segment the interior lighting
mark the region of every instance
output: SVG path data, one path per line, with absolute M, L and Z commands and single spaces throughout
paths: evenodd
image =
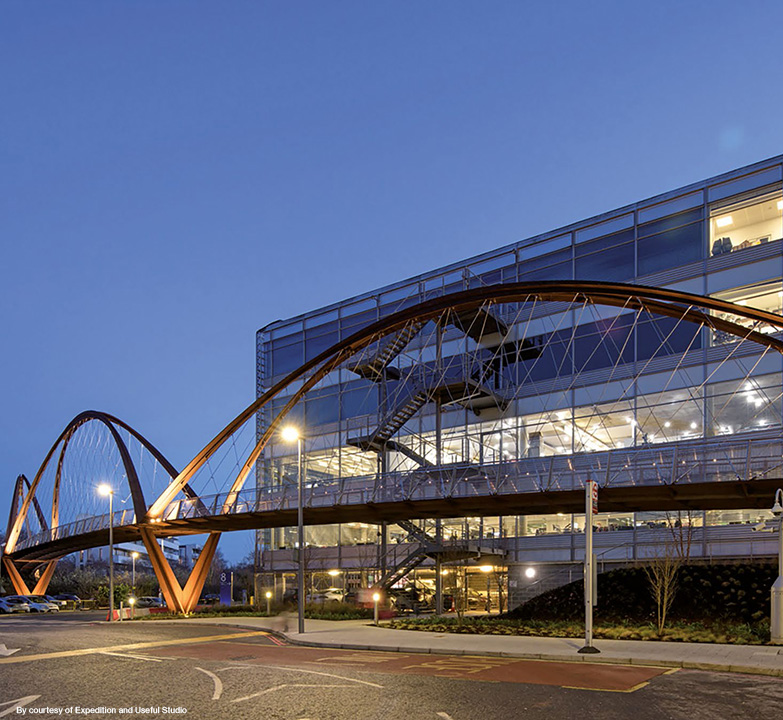
M 733 220 L 731 214 L 726 216 L 720 217 L 716 219 L 716 227 L 721 228 L 726 227 L 733 224 Z
M 669 421 L 665 421 L 664 423 L 664 427 L 666 428 L 670 428 L 671 426 L 671 422 Z
M 334 569 L 330 570 L 329 570 L 327 574 L 332 577 L 335 577 L 339 575 L 340 574 L 340 570 Z
M 484 573 L 489 573 L 493 571 L 495 566 L 491 565 L 481 565 L 479 568 L 480 571 Z
M 693 430 L 697 429 L 698 426 L 696 422 L 691 422 L 690 424 L 690 428 Z

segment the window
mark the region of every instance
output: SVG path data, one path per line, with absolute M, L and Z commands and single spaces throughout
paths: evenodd
M 639 239 L 637 243 L 638 276 L 645 275 L 684 265 L 702 258 L 703 216 L 703 208 L 697 208 L 639 225 Z
M 738 288 L 714 294 L 713 297 L 740 305 L 783 315 L 783 288 L 780 281 L 777 281 L 748 287 Z M 736 323 L 743 327 L 770 334 L 777 332 L 779 328 L 764 324 L 759 324 L 743 316 L 739 316 L 732 313 L 716 312 L 716 316 L 721 319 Z M 739 337 L 720 330 L 713 330 L 712 335 L 713 343 L 718 344 L 738 341 Z
M 713 208 L 711 211 L 709 253 L 712 257 L 738 251 L 783 238 L 783 195 L 778 191 L 761 198 L 757 198 Z

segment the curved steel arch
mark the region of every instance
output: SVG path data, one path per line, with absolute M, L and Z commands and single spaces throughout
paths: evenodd
M 63 461 L 68 445 L 78 428 L 91 421 L 98 421 L 108 429 L 119 451 L 130 489 L 136 518 L 144 518 L 147 512 L 147 506 L 137 472 L 124 441 L 117 430 L 117 425 L 132 434 L 162 465 L 171 478 L 175 478 L 178 474 L 176 470 L 160 451 L 148 440 L 125 422 L 107 413 L 99 411 L 84 411 L 73 418 L 59 436 L 48 452 L 31 484 L 20 509 L 13 519 L 9 518 L 9 523 L 5 553 L 12 553 L 15 547 L 31 504 L 38 505 L 36 493 L 44 472 L 48 466 L 58 447 L 62 444 L 57 463 L 52 501 L 51 528 L 57 527 L 59 520 L 59 492 Z M 187 485 L 182 490 L 190 497 L 197 497 Z
M 411 321 L 427 321 L 448 310 L 461 311 L 489 303 L 544 301 L 550 302 L 582 300 L 609 306 L 645 310 L 660 315 L 682 319 L 750 340 L 783 354 L 782 340 L 707 313 L 711 311 L 727 313 L 783 330 L 783 317 L 772 313 L 692 293 L 630 284 L 587 281 L 543 281 L 492 285 L 439 296 L 402 310 L 377 321 L 360 330 L 303 364 L 260 396 L 232 421 L 203 448 L 151 505 L 146 520 L 150 521 L 159 519 L 164 510 L 195 474 L 236 430 L 279 393 L 310 371 L 316 369 L 274 418 L 251 452 L 231 487 L 223 511 L 228 513 L 253 466 L 285 416 L 312 387 L 348 357 L 379 339 L 401 329 Z

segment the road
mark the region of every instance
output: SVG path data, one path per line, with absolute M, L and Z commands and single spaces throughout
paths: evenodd
M 141 718 L 235 719 L 336 720 L 395 720 L 552 719 L 567 718 L 661 720 L 666 718 L 696 720 L 767 718 L 783 706 L 783 679 L 608 664 L 548 662 L 499 658 L 340 650 L 292 646 L 267 632 L 153 621 L 108 624 L 92 613 L 64 613 L 50 616 L 1 616 L 0 621 L 0 650 L 16 651 L 0 660 L 0 717 Z

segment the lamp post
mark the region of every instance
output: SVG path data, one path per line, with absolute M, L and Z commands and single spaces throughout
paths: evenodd
M 372 597 L 374 604 L 374 625 L 378 627 L 379 621 L 379 602 L 381 597 L 380 593 L 376 592 L 372 595 Z
M 304 564 L 305 560 L 304 545 L 303 504 L 302 444 L 303 439 L 298 429 L 293 426 L 286 426 L 282 432 L 282 439 L 287 442 L 297 442 L 297 459 L 298 515 L 298 604 L 298 633 L 304 634 L 304 607 L 305 603 L 304 590 Z
M 266 604 L 267 616 L 271 616 L 271 602 L 272 592 L 270 591 L 266 591 L 265 595 L 266 599 Z
M 783 489 L 778 488 L 776 492 L 773 506 L 771 510 L 774 516 L 778 521 L 779 542 L 778 555 L 778 576 L 771 588 L 771 642 L 777 644 L 783 644 Z
M 132 561 L 132 587 L 134 595 L 136 591 L 136 569 L 135 571 L 136 560 L 139 558 L 140 554 L 138 551 L 134 551 L 131 553 Z
M 114 568 L 113 545 L 113 496 L 114 492 L 111 486 L 104 483 L 97 488 L 100 495 L 108 497 L 109 501 L 109 586 L 110 604 L 109 621 L 113 622 L 114 598 Z

